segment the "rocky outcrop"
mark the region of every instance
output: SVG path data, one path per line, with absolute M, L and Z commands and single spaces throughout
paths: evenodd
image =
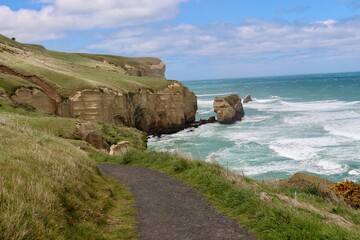
M 114 145 L 113 144 L 110 148 L 110 152 L 109 155 L 117 155 L 117 156 L 125 154 L 126 152 L 130 150 L 130 147 L 129 142 L 125 141 L 122 141 L 118 143 Z
M 214 110 L 217 114 L 217 119 L 219 123 L 224 124 L 230 124 L 235 122 L 241 120 L 244 115 L 244 110 L 241 101 L 240 97 L 236 94 L 233 94 L 226 97 L 220 98 L 221 97 L 216 97 L 213 104 Z
M 78 122 L 76 126 L 76 135 L 77 135 L 83 140 L 87 142 L 91 145 L 97 149 L 101 150 L 105 150 L 106 152 L 110 152 L 110 147 L 99 132 L 94 123 L 90 122 Z
M 250 94 L 249 94 L 244 97 L 242 102 L 245 103 L 247 103 L 253 101 Z
M 160 59 L 156 62 L 148 63 L 147 66 L 139 65 L 135 66 L 127 64 L 122 65 L 121 67 L 125 70 L 126 74 L 133 76 L 140 76 L 156 77 L 165 78 L 165 74 L 166 66 Z
M 38 89 L 30 89 L 22 87 L 16 90 L 15 94 L 11 96 L 11 98 L 14 102 L 22 104 L 31 106 L 45 113 L 54 114 L 56 113 L 56 106 L 53 100 L 46 94 L 42 91 Z
M 212 116 L 207 119 L 200 119 L 199 121 L 195 121 L 187 125 L 189 126 L 186 127 L 191 128 L 197 128 L 202 125 L 206 124 L 213 123 L 217 122 L 216 118 L 213 116 Z
M 62 112 L 71 115 L 66 117 L 73 117 L 88 121 L 128 126 L 137 128 L 150 134 L 157 135 L 167 133 L 172 133 L 184 129 L 186 125 L 194 121 L 197 108 L 197 98 L 195 94 L 179 82 L 174 81 L 161 91 L 155 92 L 146 89 L 142 89 L 137 93 L 130 93 L 126 94 L 106 88 L 98 89 L 85 89 L 78 92 L 62 105 Z

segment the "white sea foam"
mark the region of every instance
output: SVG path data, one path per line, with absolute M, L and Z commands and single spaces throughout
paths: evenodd
M 356 140 L 360 140 L 360 118 L 355 120 L 357 121 L 345 121 L 333 123 L 326 124 L 324 127 L 324 130 L 335 136 L 340 136 Z
M 317 162 L 316 165 L 325 170 L 337 170 L 345 168 L 343 164 L 340 164 L 336 162 L 325 160 L 321 160 Z
M 302 160 L 304 161 L 313 159 L 318 156 L 317 155 L 317 151 L 314 147 L 304 146 L 300 148 L 298 146 L 294 145 L 274 145 L 270 144 L 270 148 L 275 151 L 278 155 L 283 157 L 288 158 L 295 160 Z
M 360 101 L 356 101 L 350 102 L 334 100 L 321 101 L 303 102 L 291 102 L 282 100 L 282 99 L 275 98 L 273 99 L 259 99 L 255 101 L 250 104 L 246 105 L 246 107 L 255 109 L 264 110 L 275 112 L 314 112 L 312 111 L 321 112 L 331 111 L 348 110 L 360 109 Z
M 200 94 L 196 96 L 200 97 L 204 97 L 219 96 L 226 96 L 232 94 L 231 92 L 226 92 L 224 93 L 218 93 L 214 94 L 216 93 L 212 94 Z
M 201 115 L 204 114 L 208 114 L 213 113 L 213 110 L 198 110 L 197 113 Z
M 279 101 L 281 98 L 278 96 L 272 96 L 271 98 L 267 99 L 263 99 L 253 98 L 253 101 L 251 102 L 248 103 L 262 103 L 260 104 L 273 103 Z
M 285 117 L 283 121 L 289 124 L 301 124 L 318 123 L 323 124 L 331 122 L 333 122 L 341 120 L 345 120 L 354 121 L 354 123 L 359 122 L 360 122 L 360 114 L 353 111 L 346 110 L 344 111 L 339 111 L 321 112 L 313 111 L 315 112 L 305 113 L 301 113 Z
M 317 165 L 310 162 L 310 163 L 294 161 L 276 161 L 265 164 L 256 166 L 251 166 L 235 167 L 232 169 L 243 172 L 247 175 L 255 175 L 264 174 L 270 172 L 286 172 L 290 174 L 293 174 L 300 171 L 304 171 L 322 175 L 330 175 L 348 173 L 348 166 L 345 164 L 340 164 L 332 162 L 327 162 L 325 161 Z
M 354 169 L 350 171 L 349 170 L 348 174 L 354 176 L 360 176 L 360 169 Z
M 243 120 L 245 121 L 243 122 L 250 123 L 256 123 L 265 121 L 273 117 L 271 116 L 253 116 L 247 117 L 246 115 Z
M 197 101 L 199 109 L 200 108 L 213 108 L 213 100 L 203 100 L 199 99 Z

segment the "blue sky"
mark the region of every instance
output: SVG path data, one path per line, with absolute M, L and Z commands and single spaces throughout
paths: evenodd
M 161 58 L 167 65 L 167 78 L 181 80 L 223 78 L 333 72 L 360 71 L 360 0 L 290 0 L 147 0 L 5 0 L 0 0 L 0 33 L 24 42 L 39 43 L 50 49 L 64 51 L 102 53 L 131 56 L 152 56 Z

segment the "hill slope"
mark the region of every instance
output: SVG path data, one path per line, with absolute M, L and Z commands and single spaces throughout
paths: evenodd
M 93 160 L 88 157 L 86 153 L 66 140 L 55 136 L 70 133 L 74 130 L 74 121 L 71 119 L 48 117 L 36 112 L 30 112 L 24 109 L 17 109 L 0 100 L 0 239 L 118 239 L 125 238 L 132 239 L 136 237 L 133 215 L 134 214 L 133 201 L 130 193 L 126 188 L 100 175 Z
M 61 96 L 66 97 L 73 95 L 79 90 L 90 88 L 108 87 L 114 90 L 129 92 L 134 92 L 141 88 L 148 88 L 154 90 L 160 90 L 166 87 L 169 83 L 164 76 L 165 66 L 161 69 L 162 63 L 160 59 L 152 58 L 132 58 L 104 55 L 81 54 L 73 53 L 66 53 L 47 50 L 41 46 L 18 43 L 5 37 L 0 34 L 0 65 L 3 65 L 24 76 L 37 76 L 54 88 Z M 5 89 L 10 95 L 17 87 L 23 86 L 20 82 Z M 140 69 L 146 69 L 149 68 L 154 68 L 154 72 L 148 71 L 143 76 Z M 139 69 L 139 72 L 126 71 L 125 64 L 129 68 Z M 2 81 L 6 81 L 3 74 L 0 74 Z M 130 76 L 132 75 L 141 75 L 139 76 Z

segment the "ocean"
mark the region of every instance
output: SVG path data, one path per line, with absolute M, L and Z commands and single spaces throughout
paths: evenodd
M 231 125 L 221 125 L 217 123 L 203 125 L 194 130 L 188 129 L 174 134 L 149 138 L 149 148 L 161 151 L 177 152 L 198 159 L 206 161 L 216 161 L 224 167 L 257 179 L 275 180 L 288 178 L 296 172 L 309 172 L 336 181 L 347 179 L 355 181 L 360 181 L 360 73 L 340 73 L 336 74 L 324 74 L 250 78 L 207 80 L 190 81 L 182 82 L 198 95 L 198 106 L 197 119 L 215 116 L 212 104 L 215 96 L 225 96 L 232 93 L 237 93 L 241 98 L 250 93 L 254 101 L 244 105 L 245 115 L 242 121 Z

